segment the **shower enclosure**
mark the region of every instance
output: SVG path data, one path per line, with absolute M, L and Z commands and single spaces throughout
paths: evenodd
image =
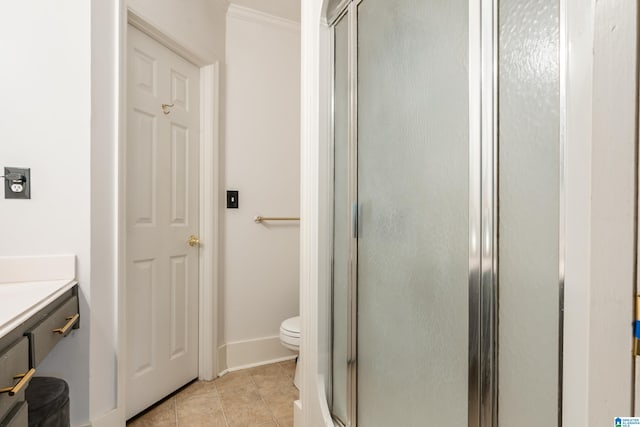
M 333 134 L 332 391 L 329 401 L 334 420 L 345 426 L 379 427 L 398 426 L 557 426 L 561 425 L 562 283 L 562 148 L 559 117 L 559 1 L 508 0 L 471 2 L 460 0 L 343 0 L 329 3 L 327 19 L 332 31 L 333 75 Z

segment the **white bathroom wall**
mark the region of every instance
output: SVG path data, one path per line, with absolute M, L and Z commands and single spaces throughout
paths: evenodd
M 90 126 L 91 66 L 90 2 L 82 0 L 4 2 L 0 19 L 0 82 L 2 97 L 0 104 L 0 166 L 31 167 L 32 200 L 6 200 L 0 194 L 0 255 L 77 254 L 77 274 L 81 288 L 80 297 L 81 328 L 59 344 L 39 368 L 39 374 L 59 375 L 70 383 L 72 423 L 79 424 L 89 420 L 89 363 L 91 318 L 90 245 L 90 182 L 91 130 Z
M 284 319 L 298 314 L 299 224 L 295 222 L 255 224 L 254 216 L 299 216 L 300 52 L 300 37 L 299 24 L 231 4 L 227 17 L 226 72 L 226 134 L 223 152 L 225 167 L 224 181 L 227 189 L 239 190 L 239 209 L 225 209 L 221 300 L 224 307 L 220 354 L 220 371 L 292 355 L 278 343 L 279 325 Z

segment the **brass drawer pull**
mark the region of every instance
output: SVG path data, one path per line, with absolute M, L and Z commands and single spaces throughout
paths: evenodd
M 0 389 L 0 393 L 8 393 L 9 396 L 13 396 L 21 391 L 22 388 L 26 385 L 36 372 L 35 368 L 31 368 L 29 371 L 24 374 L 16 375 L 14 379 L 20 378 L 20 381 L 12 387 L 2 388 Z
M 79 317 L 79 312 L 74 315 L 66 318 L 67 322 L 62 328 L 53 329 L 51 333 L 57 333 L 62 335 L 66 334 L 69 329 L 75 324 Z

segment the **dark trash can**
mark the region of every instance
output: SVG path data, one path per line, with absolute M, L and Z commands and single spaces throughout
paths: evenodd
M 62 379 L 51 377 L 33 377 L 25 393 L 28 406 L 28 423 L 29 427 L 70 427 L 69 390 L 68 384 Z

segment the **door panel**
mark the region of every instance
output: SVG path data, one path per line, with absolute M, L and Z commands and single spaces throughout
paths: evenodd
M 358 88 L 357 150 L 358 156 L 358 202 L 360 209 L 358 234 L 358 426 L 467 426 L 468 406 L 469 201 L 468 2 L 460 0 L 441 2 L 417 0 L 365 0 L 358 6 Z
M 131 326 L 128 330 L 132 337 L 138 337 L 136 345 L 136 351 L 132 353 L 133 357 L 130 361 L 129 367 L 134 377 L 138 377 L 155 368 L 153 345 L 153 338 L 156 332 L 148 333 L 154 331 L 155 313 L 153 309 L 154 291 L 156 284 L 155 260 L 136 260 L 130 268 L 129 275 L 131 279 L 127 295 L 129 305 L 136 307 L 127 321 Z
M 198 235 L 199 189 L 199 69 L 193 65 L 134 28 L 128 27 L 128 116 L 126 185 L 127 191 L 127 349 L 129 364 L 127 372 L 127 418 L 131 417 L 198 376 L 198 248 L 187 245 L 189 235 Z
M 156 194 L 155 175 L 155 163 L 157 144 L 157 125 L 155 115 L 135 108 L 129 119 L 130 135 L 136 142 L 135 146 L 132 146 L 128 153 L 128 158 L 131 163 L 136 165 L 136 177 L 127 190 L 130 194 L 128 209 L 130 222 L 140 226 L 144 224 L 153 225 L 155 221 L 155 202 Z
M 189 91 L 189 78 L 172 69 L 171 72 L 171 103 L 178 106 L 182 107 L 188 112 L 190 104 L 188 99 Z
M 185 256 L 176 256 L 171 258 L 171 355 L 171 359 L 181 356 L 187 351 L 188 345 L 187 339 L 190 335 L 188 327 L 188 323 L 189 309 L 188 305 L 189 299 L 189 292 L 188 285 L 189 281 L 188 272 L 188 261 Z
M 171 152 L 172 156 L 171 161 L 171 225 L 187 225 L 188 217 L 188 204 L 189 200 L 188 196 L 189 164 L 189 129 L 174 123 L 171 123 Z

